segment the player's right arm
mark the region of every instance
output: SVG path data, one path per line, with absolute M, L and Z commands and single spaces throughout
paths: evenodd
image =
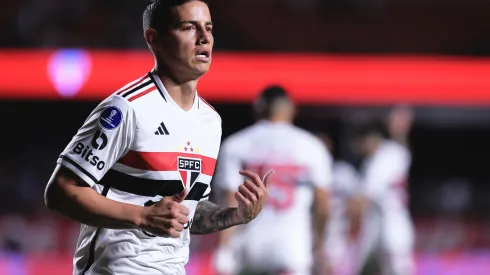
M 48 208 L 59 212 L 81 223 L 97 227 L 115 229 L 141 229 L 159 236 L 172 237 L 178 237 L 187 222 L 188 209 L 178 203 L 183 200 L 183 196 L 165 198 L 150 207 L 146 207 L 119 202 L 106 198 L 103 189 L 98 182 L 120 157 L 128 151 L 135 135 L 137 119 L 134 111 L 125 99 L 113 96 L 105 100 L 93 111 L 59 158 L 57 166 L 47 185 L 45 192 L 45 202 Z

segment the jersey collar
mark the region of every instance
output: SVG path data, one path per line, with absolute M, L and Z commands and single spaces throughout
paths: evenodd
M 162 82 L 160 78 L 156 73 L 155 71 L 152 71 L 148 74 L 156 86 L 164 100 L 168 103 L 174 105 L 174 106 L 182 111 L 187 113 L 199 108 L 200 102 L 199 104 L 200 99 L 198 95 L 197 90 L 194 100 L 193 105 L 190 110 L 186 111 L 183 110 L 172 98 L 167 91 Z

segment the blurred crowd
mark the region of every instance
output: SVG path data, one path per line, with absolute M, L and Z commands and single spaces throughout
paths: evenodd
M 210 5 L 213 11 L 214 31 L 216 38 L 215 48 L 220 50 L 299 51 L 370 53 L 429 53 L 471 55 L 490 55 L 489 20 L 487 15 L 490 10 L 490 2 L 477 0 L 423 1 L 389 0 L 248 0 L 213 0 Z M 0 48 L 24 48 L 28 47 L 45 48 L 144 48 L 141 24 L 141 14 L 147 1 L 125 0 L 117 1 L 113 0 L 101 1 L 90 0 L 76 1 L 48 0 L 44 1 L 28 0 L 19 1 L 3 1 L 0 6 Z

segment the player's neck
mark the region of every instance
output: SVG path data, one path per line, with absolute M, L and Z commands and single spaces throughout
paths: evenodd
M 163 74 L 159 74 L 157 71 L 157 74 L 160 78 L 166 90 L 171 97 L 174 102 L 178 105 L 185 111 L 187 111 L 191 109 L 194 103 L 195 98 L 196 94 L 196 89 L 198 80 L 193 80 L 182 83 L 178 83 L 170 77 Z
M 267 119 L 271 122 L 276 123 L 292 123 L 292 121 L 291 116 L 284 114 L 276 114 L 271 116 Z
M 378 150 L 380 148 L 383 141 L 383 140 L 379 139 L 381 140 L 378 140 L 368 148 L 368 152 L 367 153 L 368 157 L 370 157 L 374 155 Z
M 292 121 L 288 119 L 276 118 L 272 118 L 274 119 L 268 119 L 269 122 L 274 123 L 284 123 L 288 124 L 292 123 Z

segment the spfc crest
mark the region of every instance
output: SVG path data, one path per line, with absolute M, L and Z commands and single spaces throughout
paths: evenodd
M 178 169 L 183 185 L 187 188 L 191 188 L 201 173 L 201 163 L 202 165 L 201 159 L 196 158 L 184 157 L 180 157 L 179 155 L 178 160 Z

